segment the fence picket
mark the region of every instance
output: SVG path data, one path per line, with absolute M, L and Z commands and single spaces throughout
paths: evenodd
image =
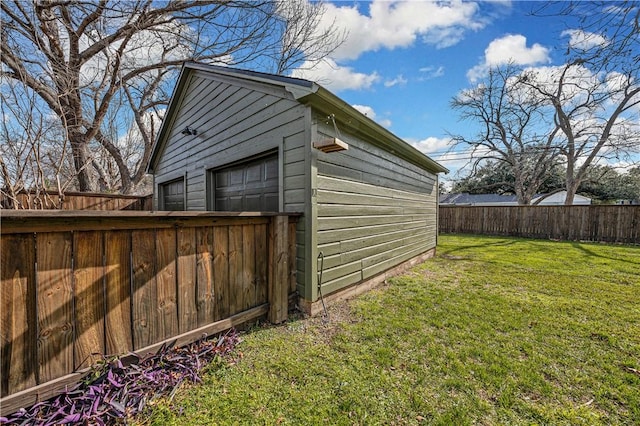
M 39 381 L 48 381 L 62 376 L 73 370 L 74 366 L 73 346 L 74 334 L 74 314 L 72 280 L 72 232 L 52 233 L 37 233 L 37 280 L 38 286 L 37 295 L 38 342 Z
M 85 368 L 100 360 L 100 355 L 105 353 L 104 332 L 104 272 L 103 261 L 104 257 L 103 248 L 103 234 L 97 231 L 74 232 L 73 253 L 74 257 L 75 333 L 75 340 L 74 361 L 75 369 Z
M 196 285 L 196 266 L 197 262 L 196 253 L 196 233 L 195 228 L 190 228 L 180 227 L 177 231 L 177 251 L 177 258 L 178 262 L 177 269 L 177 298 L 179 318 L 179 329 L 180 333 L 184 333 L 190 330 L 197 328 Z
M 131 300 L 131 272 L 132 268 L 131 261 L 131 231 L 105 231 L 105 276 L 106 298 L 106 315 L 105 320 L 106 354 L 117 354 L 126 353 L 134 350 L 132 333 Z
M 0 396 L 5 396 L 36 385 L 36 353 L 37 349 L 36 340 L 36 296 L 35 243 L 33 234 L 1 235 L 2 248 L 0 252 L 0 271 L 1 275 L 0 288 L 1 302 L 0 317 L 0 332 L 2 348 L 0 354 Z

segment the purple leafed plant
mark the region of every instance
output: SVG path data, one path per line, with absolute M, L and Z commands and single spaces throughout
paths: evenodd
M 233 329 L 215 339 L 203 339 L 181 348 L 174 348 L 173 344 L 164 345 L 155 353 L 142 357 L 132 354 L 125 357 L 126 363 L 119 357 L 106 358 L 100 363 L 93 367 L 85 380 L 64 393 L 48 400 L 36 404 L 27 409 L 23 408 L 8 417 L 0 417 L 0 424 L 25 425 L 45 425 L 80 424 L 103 425 L 113 424 L 142 412 L 149 402 L 160 397 L 172 397 L 183 382 L 200 382 L 202 369 L 215 359 L 220 359 L 230 355 L 239 341 L 238 333 Z

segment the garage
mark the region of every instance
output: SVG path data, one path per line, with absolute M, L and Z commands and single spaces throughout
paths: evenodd
M 308 313 L 317 313 L 326 302 L 352 296 L 386 280 L 390 276 L 434 254 L 437 240 L 438 206 L 438 174 L 448 170 L 315 82 L 290 77 L 197 63 L 187 63 L 183 67 L 153 150 L 148 171 L 154 176 L 154 206 L 162 206 L 167 193 L 170 202 L 172 193 L 163 190 L 163 184 L 184 177 L 184 203 L 186 211 L 251 212 L 281 212 L 302 214 L 296 226 L 295 252 L 297 305 Z

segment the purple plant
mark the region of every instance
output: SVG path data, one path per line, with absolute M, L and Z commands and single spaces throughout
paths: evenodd
M 193 382 L 200 382 L 202 369 L 213 361 L 230 355 L 239 341 L 238 333 L 233 329 L 215 339 L 203 339 L 180 348 L 173 347 L 175 342 L 161 347 L 157 353 L 140 357 L 132 353 L 124 358 L 116 357 L 106 358 L 100 363 L 93 367 L 85 380 L 67 391 L 49 400 L 37 403 L 27 409 L 23 408 L 7 417 L 0 417 L 0 424 L 45 426 L 50 425 L 75 424 L 107 425 L 121 422 L 142 412 L 151 400 L 161 397 L 172 397 L 184 381 Z

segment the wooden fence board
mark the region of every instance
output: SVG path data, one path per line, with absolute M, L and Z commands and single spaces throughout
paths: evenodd
M 155 230 L 147 230 L 145 231 L 133 231 L 132 236 L 132 267 L 133 275 L 132 296 L 133 316 L 132 314 L 134 350 L 144 347 L 162 340 L 158 332 L 159 323 L 156 306 L 157 296 L 157 287 L 155 271 L 156 257 Z
M 197 327 L 196 286 L 196 267 L 197 263 L 196 250 L 196 233 L 195 228 L 188 228 L 180 227 L 177 232 L 177 255 L 178 263 L 177 267 L 178 295 L 177 295 L 179 319 L 179 330 L 181 334 Z
M 2 345 L 0 355 L 0 396 L 5 396 L 36 385 L 36 322 L 35 303 L 36 299 L 35 264 L 35 241 L 32 234 L 1 235 L 0 258 L 0 271 L 1 275 L 0 288 L 0 344 Z
M 267 244 L 268 238 L 266 225 L 255 225 L 255 269 L 256 291 L 256 305 L 267 302 L 268 282 L 267 276 L 268 272 L 268 249 Z
M 297 252 L 296 229 L 296 223 L 291 222 L 293 223 L 289 223 L 288 236 L 289 234 L 289 260 L 293 266 L 297 264 Z M 289 287 L 289 293 L 291 294 L 296 292 L 297 288 L 297 268 L 293 267 L 290 268 Z M 265 228 L 265 233 L 269 230 Z M 265 260 L 267 263 L 268 265 L 268 260 Z
M 33 192 L 28 193 L 22 192 L 17 194 L 14 200 L 4 194 L 0 195 L 0 207 L 11 209 L 15 208 L 22 209 L 67 210 L 99 210 L 103 211 L 110 210 L 152 210 L 152 195 L 140 196 L 113 194 L 85 193 L 69 192 L 61 194 L 53 191 L 41 191 L 37 193 Z
M 106 231 L 105 236 L 105 276 L 106 298 L 106 316 L 105 321 L 106 333 L 106 354 L 121 354 L 134 350 L 132 330 L 131 303 L 131 233 L 126 231 Z
M 178 334 L 178 320 L 176 278 L 176 234 L 175 229 L 161 229 L 156 231 L 156 275 L 157 295 L 156 306 L 158 330 L 158 339 L 163 340 Z
M 74 322 L 72 279 L 72 233 L 68 232 L 61 233 L 37 233 L 37 268 L 38 280 L 37 303 L 39 382 L 45 382 L 63 376 L 73 370 L 74 364 L 73 350 Z
M 213 230 L 211 227 L 196 229 L 197 239 L 197 320 L 198 326 L 201 326 L 214 320 L 215 314 L 215 290 L 213 280 Z
M 74 282 L 75 304 L 75 339 L 74 361 L 75 369 L 85 368 L 100 360 L 100 356 L 105 353 L 104 334 L 104 319 L 105 315 L 104 308 L 104 271 L 103 260 L 104 256 L 103 233 L 95 231 L 74 233 Z
M 230 295 L 229 280 L 229 244 L 228 227 L 214 227 L 214 255 L 213 259 L 214 281 L 214 286 L 216 298 L 217 314 L 217 318 L 227 318 L 230 314 L 230 303 L 229 299 Z
M 275 217 L 273 225 L 270 230 L 269 239 L 269 299 L 271 306 L 269 313 L 269 321 L 276 323 L 280 323 L 286 320 L 288 313 L 288 270 L 290 261 L 288 258 L 288 229 L 286 218 L 282 217 Z
M 228 251 L 229 273 L 228 282 L 230 315 L 240 312 L 244 303 L 243 296 L 243 289 L 242 284 L 243 280 L 242 237 L 243 239 L 242 226 L 229 226 L 229 245 Z
M 255 255 L 255 238 L 254 225 L 246 225 L 242 227 L 242 283 L 243 303 L 240 309 L 245 310 L 258 304 L 256 298 L 257 296 L 257 281 L 255 271 L 256 260 Z

